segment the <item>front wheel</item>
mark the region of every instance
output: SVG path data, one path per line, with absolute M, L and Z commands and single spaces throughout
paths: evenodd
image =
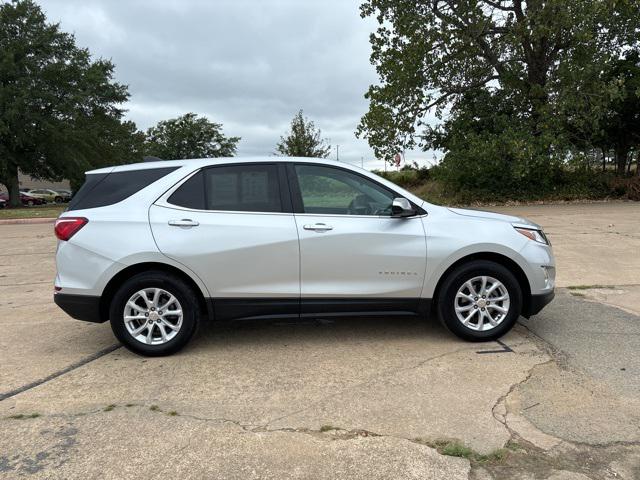
M 440 320 L 446 327 L 460 338 L 470 341 L 490 341 L 499 338 L 511 329 L 520 315 L 522 306 L 522 293 L 519 283 L 511 271 L 499 263 L 483 260 L 476 260 L 459 266 L 447 276 L 440 289 L 437 306 Z
M 186 345 L 195 331 L 200 313 L 198 299 L 192 289 L 180 279 L 164 272 L 157 271 L 138 274 L 126 281 L 114 296 L 110 308 L 110 320 L 112 329 L 117 338 L 131 351 L 147 356 L 160 356 L 172 354 Z

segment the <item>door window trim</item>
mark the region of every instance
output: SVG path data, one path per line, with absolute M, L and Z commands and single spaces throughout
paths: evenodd
M 204 166 L 191 172 L 186 176 L 175 184 L 164 193 L 153 203 L 157 206 L 191 212 L 227 214 L 277 215 L 290 215 L 293 213 L 292 200 L 286 169 L 283 163 L 275 161 L 273 162 L 238 162 Z M 278 185 L 280 194 L 281 206 L 282 211 L 278 212 L 251 211 L 196 209 L 173 204 L 168 202 L 170 196 L 192 177 L 209 169 L 242 166 L 266 166 L 264 165 L 275 166 L 277 170 Z
M 397 220 L 397 218 L 386 215 L 368 215 L 325 213 L 313 213 L 305 212 L 300 188 L 295 167 L 299 165 L 302 166 L 315 166 L 333 169 L 349 173 L 362 178 L 391 193 L 396 197 L 406 198 L 405 196 L 367 176 L 352 170 L 334 165 L 329 165 L 316 162 L 286 162 L 287 173 L 291 194 L 291 202 L 295 216 L 336 217 L 365 218 L 376 218 L 374 219 L 387 218 Z M 409 199 L 407 199 L 416 211 L 416 215 L 411 217 L 403 217 L 407 220 L 424 216 L 427 212 L 421 207 Z

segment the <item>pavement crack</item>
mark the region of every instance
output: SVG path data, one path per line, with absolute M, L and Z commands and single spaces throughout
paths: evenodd
M 386 376 L 416 369 L 432 361 L 462 352 L 473 350 L 473 345 L 467 347 L 448 352 L 424 359 L 409 366 L 390 369 L 377 373 L 368 379 L 354 384 L 339 391 L 323 397 L 314 403 L 303 408 L 270 420 L 267 425 L 272 424 L 303 412 L 308 411 L 329 400 L 357 388 L 373 383 Z

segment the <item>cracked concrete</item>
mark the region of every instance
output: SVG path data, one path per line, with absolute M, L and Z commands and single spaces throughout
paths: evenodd
M 219 328 L 205 328 L 185 352 L 169 358 L 145 359 L 119 349 L 36 387 L 0 402 L 0 478 L 153 478 L 173 476 L 183 478 L 278 478 L 597 479 L 640 479 L 638 379 L 638 319 L 626 305 L 626 312 L 586 300 L 610 301 L 613 292 L 586 289 L 582 298 L 560 290 L 557 300 L 532 321 L 525 321 L 502 340 L 514 351 L 479 355 L 478 351 L 504 350 L 496 344 L 466 344 L 449 335 L 435 321 L 367 319 L 299 323 L 248 323 Z M 0 256 L 0 320 L 6 333 L 0 340 L 0 393 L 50 375 L 114 343 L 108 326 L 73 322 L 49 302 L 53 263 L 47 260 L 55 245 L 48 225 L 0 226 L 3 236 L 14 240 Z M 558 254 L 561 285 L 598 283 L 633 292 L 632 273 L 640 269 L 638 257 L 620 259 L 627 248 L 639 248 L 638 206 L 623 204 L 606 206 L 514 207 L 510 213 L 528 215 L 548 228 Z M 423 443 L 450 440 L 473 448 L 476 452 L 470 460 L 441 455 Z M 608 265 L 626 264 L 620 271 L 603 270 L 598 262 L 586 263 L 580 254 L 597 255 L 600 248 L 613 258 Z M 573 250 L 575 237 L 592 242 L 590 249 Z M 11 415 L 39 413 L 37 418 L 11 419 Z M 480 457 L 498 449 L 499 456 Z

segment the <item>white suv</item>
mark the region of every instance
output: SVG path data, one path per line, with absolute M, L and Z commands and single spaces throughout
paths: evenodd
M 554 297 L 555 262 L 548 240 L 540 227 L 522 218 L 432 205 L 372 173 L 350 165 L 320 159 L 265 157 L 167 161 L 118 166 L 87 172 L 86 181 L 54 226 L 58 241 L 54 301 L 73 318 L 96 322 L 110 321 L 115 335 L 128 348 L 143 355 L 162 355 L 175 352 L 187 343 L 201 320 L 216 320 L 365 316 L 423 316 L 435 311 L 445 326 L 462 339 L 477 341 L 496 339 L 511 329 L 518 317 L 534 315 Z

